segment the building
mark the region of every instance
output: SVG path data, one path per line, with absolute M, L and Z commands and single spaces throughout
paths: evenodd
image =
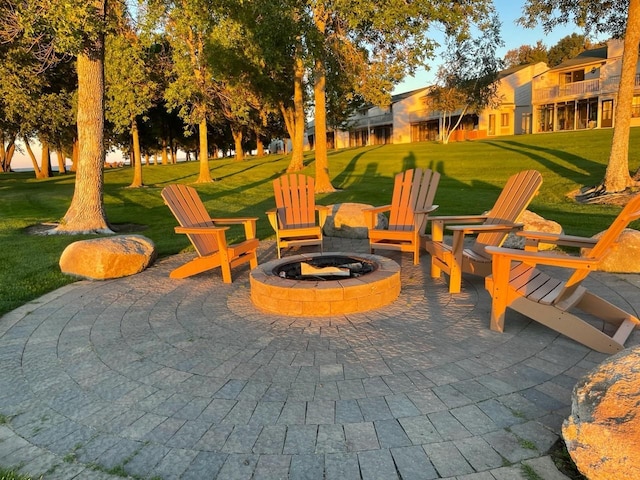
M 623 48 L 622 40 L 608 40 L 605 46 L 588 50 L 533 78 L 533 115 L 534 133 L 613 127 L 614 122 L 614 105 L 617 100 L 617 94 L 620 78 Z M 635 81 L 636 93 L 633 100 L 632 126 L 640 126 L 640 70 L 637 70 Z

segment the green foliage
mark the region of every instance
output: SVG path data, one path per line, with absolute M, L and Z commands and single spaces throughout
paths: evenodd
M 548 52 L 548 65 L 552 67 L 556 66 L 566 60 L 573 58 L 585 50 L 589 44 L 585 36 L 577 33 L 573 33 L 570 35 L 566 36 L 559 40 L 557 44 L 550 48 Z
M 574 24 L 584 29 L 586 33 L 608 34 L 614 37 L 620 37 L 624 35 L 627 18 L 627 14 L 629 2 L 595 2 L 587 0 L 527 0 L 523 10 L 523 16 L 518 20 L 520 24 L 526 27 L 532 27 L 539 24 L 548 32 L 558 25 Z
M 567 234 L 590 236 L 606 229 L 621 207 L 577 204 L 566 195 L 585 185 L 597 184 L 605 171 L 611 139 L 611 130 L 504 137 L 484 141 L 447 144 L 417 143 L 345 149 L 329 153 L 334 174 L 331 180 L 339 191 L 318 196 L 318 204 L 353 202 L 381 205 L 390 203 L 394 173 L 416 166 L 436 169 L 443 174 L 435 201 L 440 207 L 437 213 L 445 215 L 480 213 L 492 205 L 507 178 L 516 171 L 533 168 L 542 171 L 544 181 L 539 194 L 532 202 L 531 210 L 562 225 Z M 58 176 L 40 181 L 33 180 L 30 173 L 0 174 L 0 262 L 3 266 L 3 277 L 0 283 L 0 315 L 74 280 L 60 272 L 58 262 L 64 248 L 73 241 L 94 237 L 88 236 L 33 235 L 31 227 L 60 220 L 73 192 L 74 175 Z M 147 188 L 129 189 L 131 170 L 127 168 L 105 170 L 104 202 L 110 221 L 121 232 L 133 231 L 146 236 L 154 242 L 160 257 L 175 254 L 191 247 L 185 236 L 172 233 L 176 222 L 160 198 L 160 190 L 169 183 L 193 183 L 198 175 L 198 161 L 175 164 L 144 166 Z M 218 182 L 196 186 L 206 205 L 215 216 L 258 216 L 258 235 L 262 240 L 274 236 L 264 212 L 274 205 L 271 180 L 286 170 L 290 157 L 271 155 L 238 163 L 229 159 L 210 161 L 209 166 Z M 314 166 L 312 152 L 307 153 L 304 173 L 313 174 Z M 632 129 L 632 141 L 640 141 L 640 129 Z M 234 230 L 230 241 L 241 239 L 242 233 Z M 640 156 L 632 160 L 635 169 L 640 163 Z

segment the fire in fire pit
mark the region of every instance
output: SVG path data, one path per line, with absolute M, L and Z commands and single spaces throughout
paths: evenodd
M 316 280 L 325 281 L 342 279 L 347 278 L 357 278 L 374 271 L 376 267 L 375 263 L 362 258 L 343 256 L 324 255 L 313 258 L 305 259 L 283 264 L 278 266 L 274 270 L 274 274 L 282 278 L 300 280 Z

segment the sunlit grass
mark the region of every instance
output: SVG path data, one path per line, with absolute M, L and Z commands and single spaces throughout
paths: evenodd
M 605 229 L 621 207 L 577 204 L 566 195 L 582 186 L 596 184 L 603 178 L 611 142 L 611 130 L 503 137 L 491 140 L 444 145 L 429 143 L 377 146 L 330 151 L 329 156 L 330 175 L 337 192 L 317 196 L 320 204 L 355 202 L 379 205 L 390 202 L 394 173 L 416 166 L 436 169 L 444 174 L 434 202 L 440 205 L 438 214 L 480 213 L 491 207 L 507 178 L 517 171 L 534 168 L 542 172 L 544 180 L 540 193 L 533 201 L 530 209 L 561 224 L 568 234 L 591 235 Z M 84 237 L 30 235 L 25 232 L 28 227 L 46 222 L 57 222 L 65 214 L 73 194 L 74 175 L 58 176 L 45 180 L 35 180 L 30 173 L 0 174 L 0 315 L 74 280 L 59 271 L 58 261 L 63 250 L 70 243 Z M 143 166 L 145 188 L 128 189 L 132 176 L 131 168 L 105 170 L 104 202 L 109 221 L 115 225 L 134 224 L 145 228 L 139 232 L 153 240 L 160 256 L 175 254 L 190 247 L 186 237 L 172 233 L 176 222 L 160 197 L 161 188 L 170 183 L 193 183 L 197 177 L 199 167 L 196 162 L 167 165 Z M 290 158 L 273 155 L 261 158 L 251 158 L 239 163 L 232 159 L 212 160 L 210 166 L 215 183 L 195 186 L 213 216 L 258 216 L 258 237 L 265 239 L 274 235 L 263 213 L 274 205 L 271 180 L 285 172 Z M 630 169 L 635 170 L 640 163 L 640 151 L 635 147 L 640 140 L 640 129 L 633 129 L 630 152 Z M 313 152 L 307 152 L 304 173 L 314 175 Z

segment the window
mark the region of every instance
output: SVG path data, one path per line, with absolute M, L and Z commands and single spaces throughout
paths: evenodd
M 632 102 L 632 117 L 636 118 L 640 117 L 640 95 L 634 95 Z
M 501 127 L 508 127 L 510 122 L 509 121 L 509 117 L 510 117 L 509 113 L 502 113 L 501 116 Z

